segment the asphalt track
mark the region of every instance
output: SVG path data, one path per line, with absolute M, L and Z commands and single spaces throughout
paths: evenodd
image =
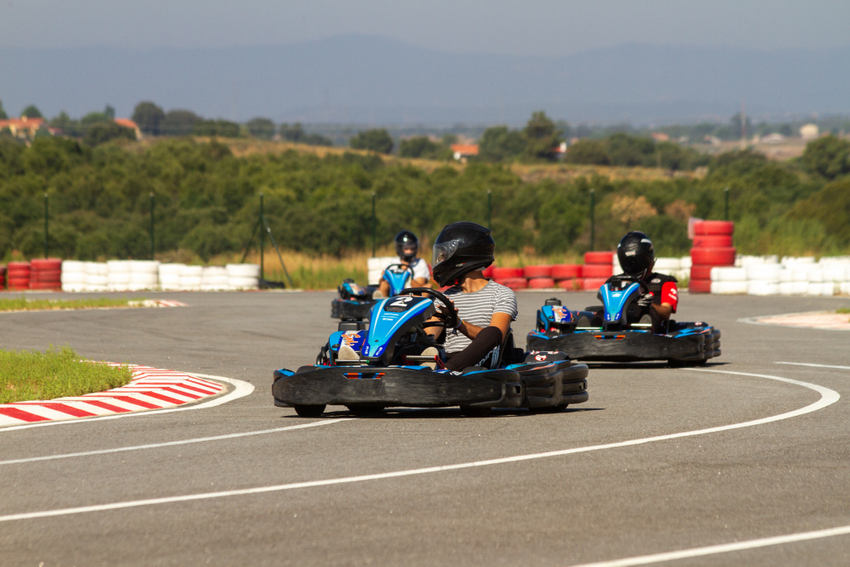
M 456 409 L 395 411 L 376 418 L 356 419 L 338 406 L 320 419 L 304 419 L 273 405 L 270 390 L 273 369 L 310 364 L 335 323 L 329 318 L 331 293 L 248 293 L 144 294 L 188 303 L 182 308 L 0 314 L 0 347 L 27 349 L 69 344 L 85 357 L 234 378 L 255 385 L 253 394 L 198 411 L 147 412 L 120 419 L 91 419 L 0 431 L 0 564 L 5 566 L 178 565 L 645 565 L 850 565 L 850 336 L 848 332 L 752 325 L 738 320 L 755 316 L 850 307 L 850 299 L 683 295 L 678 319 L 709 321 L 722 330 L 722 357 L 697 371 L 649 364 L 592 367 L 587 381 L 591 400 L 557 415 L 499 411 L 491 418 L 463 418 Z M 519 293 L 520 317 L 513 327 L 520 337 L 532 327 L 535 311 L 545 298 L 556 294 L 574 309 L 595 303 L 592 293 Z

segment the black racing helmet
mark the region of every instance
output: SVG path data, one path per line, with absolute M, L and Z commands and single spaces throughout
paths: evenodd
M 436 239 L 433 249 L 433 259 L 432 274 L 435 281 L 441 286 L 452 284 L 466 274 L 476 270 L 482 270 L 494 262 L 495 243 L 491 235 L 491 230 L 475 223 L 469 222 L 456 222 L 445 226 Z
M 652 242 L 645 233 L 638 231 L 632 231 L 625 235 L 618 244 L 617 253 L 620 264 L 626 274 L 643 277 L 652 270 L 655 262 L 654 250 Z
M 403 258 L 408 263 L 412 261 L 418 254 L 419 243 L 417 237 L 410 231 L 405 230 L 398 233 L 395 238 L 396 248 L 397 254 L 399 258 Z

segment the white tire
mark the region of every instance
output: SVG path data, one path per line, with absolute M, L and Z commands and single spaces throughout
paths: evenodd
M 779 293 L 779 286 L 778 282 L 758 280 L 749 280 L 747 283 L 747 295 L 765 296 L 778 295 Z
M 782 269 L 780 264 L 766 263 L 764 264 L 752 264 L 746 267 L 746 279 L 751 280 L 759 280 L 770 281 L 778 283 L 779 281 L 779 275 Z
M 179 276 L 179 275 L 185 264 L 181 263 L 166 263 L 164 264 L 160 264 L 158 271 L 160 277 L 171 275 Z
M 85 273 L 86 262 L 70 260 L 64 260 L 61 265 L 61 269 L 62 273 Z
M 653 271 L 661 272 L 666 274 L 681 269 L 681 262 L 679 258 L 660 257 L 656 259 L 655 265 Z
M 807 271 L 807 276 L 806 278 L 809 283 L 823 283 L 823 269 L 820 267 L 810 267 Z
M 715 267 L 711 269 L 710 276 L 712 281 L 747 281 L 747 273 L 745 268 L 725 267 Z
M 746 281 L 712 281 L 711 286 L 711 293 L 714 294 L 728 295 L 735 294 L 746 294 L 748 290 L 748 286 Z
M 260 266 L 257 264 L 228 264 L 225 266 L 228 277 L 250 277 L 259 278 L 260 274 Z
M 87 275 L 83 272 L 67 272 L 63 271 L 60 276 L 60 280 L 62 284 L 72 284 L 70 285 L 85 284 Z
M 111 260 L 106 263 L 108 267 L 108 273 L 110 274 L 129 273 L 131 265 L 130 261 L 120 260 Z
M 259 289 L 259 281 L 257 278 L 245 277 L 228 277 L 228 284 L 231 289 L 237 290 L 254 289 Z

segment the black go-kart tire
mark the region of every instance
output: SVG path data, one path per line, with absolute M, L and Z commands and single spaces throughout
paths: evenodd
M 372 417 L 382 415 L 386 407 L 382 405 L 373 405 L 365 404 L 363 405 L 346 405 L 347 409 L 353 414 L 358 417 Z
M 320 417 L 324 412 L 326 408 L 326 405 L 293 405 L 297 415 L 301 417 Z
M 466 417 L 488 417 L 492 412 L 492 407 L 465 406 L 460 406 L 460 410 L 462 415 Z

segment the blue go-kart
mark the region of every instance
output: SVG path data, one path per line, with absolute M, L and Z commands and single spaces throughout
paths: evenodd
M 564 351 L 573 360 L 620 362 L 666 360 L 672 366 L 702 364 L 721 354 L 719 330 L 704 322 L 653 321 L 647 309 L 638 305 L 636 300 L 649 289 L 638 279 L 624 274 L 612 278 L 601 286 L 597 296 L 602 302 L 602 306 L 571 312 L 555 298 L 549 300 L 538 310 L 536 328 L 527 335 L 527 349 Z
M 345 279 L 338 289 L 339 296 L 331 301 L 331 317 L 345 321 L 359 321 L 368 319 L 372 308 L 376 301 L 373 296 L 378 286 L 360 286 L 351 279 Z M 385 270 L 381 278 L 389 283 L 390 291 L 390 296 L 398 295 L 412 281 L 413 271 L 407 264 L 391 264 Z
M 342 321 L 321 350 L 314 365 L 301 367 L 294 371 L 286 369 L 275 370 L 272 390 L 276 406 L 293 406 L 297 414 L 304 417 L 319 417 L 329 405 L 343 405 L 358 416 L 378 413 L 389 407 L 460 407 L 464 415 L 484 416 L 493 408 L 527 408 L 535 410 L 561 410 L 570 405 L 587 401 L 587 365 L 573 363 L 561 352 L 526 352 L 514 347 L 510 332 L 491 368 L 475 366 L 459 371 L 445 369 L 445 351 L 426 330 L 430 326 L 453 328 L 456 324 L 456 311 L 436 310 L 435 300 L 449 306 L 451 301 L 438 291 L 428 288 L 409 288 L 394 297 L 376 301 L 368 321 Z M 440 320 L 430 321 L 437 314 Z

